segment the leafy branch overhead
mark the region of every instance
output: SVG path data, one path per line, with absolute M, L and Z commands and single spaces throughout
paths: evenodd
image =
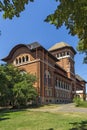
M 61 27 L 63 25 L 65 25 L 67 30 L 69 30 L 69 34 L 71 34 L 73 36 L 77 35 L 79 39 L 78 46 L 77 45 L 77 50 L 86 54 L 86 58 L 85 57 L 84 60 L 86 64 L 87 62 L 87 60 L 86 61 L 87 57 L 87 0 L 55 0 L 56 3 L 57 1 L 57 5 L 58 5 L 56 10 L 55 10 L 53 14 L 48 15 L 46 19 L 45 20 L 45 21 L 50 23 L 51 24 L 55 25 L 57 29 Z M 19 17 L 21 12 L 25 10 L 25 5 L 31 3 L 29 2 L 34 2 L 34 0 L 3 0 L 3 1 L 1 0 L 0 3 L 0 11 L 4 13 L 3 14 L 4 18 L 8 18 L 11 19 L 15 16 Z
M 45 21 L 51 23 L 49 24 L 53 24 L 57 27 L 55 28 L 59 28 L 64 24 L 69 31 L 69 32 L 72 36 L 77 35 L 79 39 L 78 48 L 77 46 L 78 51 L 85 52 L 87 51 L 87 0 L 55 0 L 60 3 L 59 4 L 57 7 L 57 8 L 53 14 L 48 15 L 46 19 L 45 20 Z
M 24 10 L 25 10 L 25 5 L 29 3 L 29 2 L 33 2 L 35 0 L 2 0 L 4 1 L 1 0 L 0 3 L 0 11 L 4 11 L 3 17 L 6 18 L 7 18 L 11 19 L 15 16 L 19 17 L 20 16 L 20 12 Z

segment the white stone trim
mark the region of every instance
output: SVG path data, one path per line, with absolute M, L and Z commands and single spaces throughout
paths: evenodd
M 80 94 L 83 93 L 83 90 L 78 90 L 77 89 L 76 94 Z

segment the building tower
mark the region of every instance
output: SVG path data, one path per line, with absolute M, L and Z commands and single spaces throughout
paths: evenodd
M 57 43 L 49 49 L 49 52 L 55 56 L 59 61 L 56 63 L 59 65 L 65 70 L 66 70 L 68 78 L 74 79 L 75 77 L 75 75 L 74 62 L 75 64 L 74 60 L 74 56 L 76 53 L 76 52 L 73 47 L 72 47 L 66 43 L 62 42 L 58 43 Z
M 72 98 L 73 98 L 76 92 L 76 81 L 75 74 L 75 70 L 74 63 L 75 65 L 74 57 L 76 53 L 76 52 L 73 47 L 67 44 L 68 43 L 60 42 L 61 43 L 57 43 L 49 49 L 49 52 L 55 56 L 59 61 L 56 63 L 62 67 L 60 68 L 63 68 L 67 73 L 67 77 L 71 79 L 72 80 L 71 84 L 72 88 L 72 94 L 71 92 Z

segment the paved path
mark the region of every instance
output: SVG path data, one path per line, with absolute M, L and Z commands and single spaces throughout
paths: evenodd
M 69 104 L 65 104 L 61 105 L 59 109 L 58 110 L 58 111 L 63 112 L 81 112 L 79 113 L 83 112 L 81 113 L 87 113 L 87 108 L 74 107 L 76 106 L 72 103 Z
M 76 106 L 72 103 L 68 103 L 70 104 L 63 104 L 56 106 L 58 105 L 55 105 L 51 107 L 49 106 L 45 108 L 44 107 L 33 109 L 30 110 L 34 111 L 38 111 L 51 112 L 71 112 L 69 113 L 76 112 L 83 113 L 87 113 L 87 108 L 83 108 L 75 107 Z

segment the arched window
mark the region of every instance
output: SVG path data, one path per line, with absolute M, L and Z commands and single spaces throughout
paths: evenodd
M 64 82 L 62 80 L 62 87 L 64 90 Z
M 51 85 L 51 75 L 49 71 L 47 69 L 44 74 L 44 84 L 50 87 Z
M 65 81 L 64 83 L 64 90 L 65 88 Z
M 59 58 L 59 53 L 57 53 L 57 58 Z
M 55 85 L 57 88 L 57 76 L 55 79 Z
M 60 53 L 60 57 L 62 57 L 62 53 Z
M 67 89 L 67 83 L 65 83 L 65 89 Z
M 57 78 L 57 87 L 59 87 L 59 80 Z
M 61 80 L 61 88 L 63 88 L 63 82 Z
M 69 55 L 69 52 L 67 52 L 67 55 Z
M 22 62 L 25 62 L 25 57 L 23 55 L 22 60 Z
M 20 70 L 20 72 L 22 75 L 28 73 L 24 70 Z
M 18 59 L 16 57 L 16 64 L 18 64 Z
M 19 58 L 19 63 L 21 63 L 21 58 Z
M 30 60 L 29 59 L 28 55 L 26 55 L 26 61 Z
M 59 85 L 58 85 L 60 89 L 61 85 L 61 81 L 59 79 Z
M 63 51 L 62 56 L 65 56 L 65 52 L 64 53 Z

